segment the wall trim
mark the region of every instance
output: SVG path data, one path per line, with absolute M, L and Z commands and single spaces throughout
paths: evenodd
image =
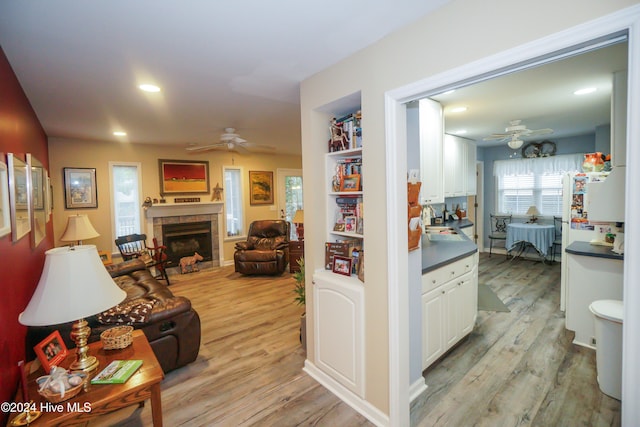
M 463 81 L 481 77 L 496 76 L 508 69 L 574 46 L 587 45 L 594 40 L 625 31 L 629 33 L 629 87 L 627 131 L 627 141 L 640 141 L 640 123 L 630 119 L 640 114 L 640 5 L 635 5 L 559 32 L 484 58 L 387 92 L 385 96 L 385 107 L 387 192 L 388 280 L 389 295 L 390 425 L 401 425 L 409 413 L 408 382 L 406 373 L 409 362 L 409 341 L 402 312 L 407 314 L 406 289 L 397 285 L 407 275 L 400 267 L 407 265 L 406 246 L 406 233 L 398 232 L 399 205 L 403 210 L 402 197 L 396 194 L 404 183 L 406 173 L 406 159 L 392 153 L 406 153 L 407 148 L 406 139 L 398 136 L 406 125 L 401 119 L 406 108 L 404 104 L 446 87 L 454 88 Z M 625 320 L 624 324 L 622 425 L 632 425 L 640 416 L 640 405 L 634 405 L 640 398 L 640 367 L 636 362 L 640 357 L 640 312 L 631 309 L 632 305 L 640 303 L 640 288 L 631 287 L 631 278 L 640 278 L 640 265 L 636 263 L 625 263 Z M 626 212 L 636 212 L 640 207 L 640 194 L 631 192 L 631 183 L 640 181 L 640 144 L 627 144 L 627 163 L 637 167 L 628 168 L 626 179 Z M 626 221 L 626 255 L 628 259 L 637 259 L 640 255 L 640 231 L 637 224 Z

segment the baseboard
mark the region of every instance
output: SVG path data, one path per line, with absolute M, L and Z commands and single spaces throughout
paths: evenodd
M 389 426 L 390 421 L 388 416 L 372 405 L 367 401 L 357 396 L 318 368 L 311 362 L 307 359 L 304 366 L 303 371 L 309 375 L 335 395 L 341 400 L 366 418 L 375 425 L 381 427 Z
M 424 377 L 420 376 L 420 378 L 416 381 L 410 385 L 409 394 L 411 404 L 416 398 L 417 398 L 424 392 L 428 389 L 428 387 L 425 381 Z

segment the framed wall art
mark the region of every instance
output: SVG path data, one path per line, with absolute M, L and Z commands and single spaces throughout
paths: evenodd
M 250 193 L 250 205 L 274 204 L 273 183 L 273 171 L 249 171 Z
M 181 194 L 208 194 L 210 190 L 209 177 L 209 161 L 173 160 L 159 159 L 160 195 Z
M 7 163 L 9 183 L 9 195 L 11 218 L 12 241 L 17 242 L 23 237 L 31 231 L 31 190 L 30 169 L 25 162 L 11 153 L 7 153 Z
M 46 202 L 46 193 L 45 189 L 47 172 L 42 163 L 33 155 L 27 153 L 27 163 L 31 171 L 31 204 L 32 208 L 31 223 L 31 233 L 32 247 L 37 247 L 46 236 L 46 225 L 47 221 Z
M 3 237 L 11 232 L 11 220 L 9 200 L 8 168 L 4 161 L 0 160 L 0 237 Z M 3 155 L 1 159 L 5 159 Z
M 67 168 L 63 168 L 64 176 L 65 200 L 65 209 L 98 208 L 97 196 L 96 168 Z

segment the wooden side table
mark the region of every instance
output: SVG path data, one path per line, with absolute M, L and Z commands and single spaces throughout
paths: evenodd
M 87 379 L 87 386 L 75 397 L 57 404 L 52 404 L 38 394 L 37 389 L 36 379 L 45 374 L 41 366 L 36 369 L 32 361 L 25 367 L 29 373 L 27 380 L 29 397 L 43 414 L 32 424 L 46 426 L 58 426 L 83 423 L 94 417 L 114 411 L 150 399 L 152 412 L 153 426 L 161 427 L 163 422 L 162 417 L 161 394 L 160 384 L 165 376 L 142 330 L 133 330 L 133 343 L 125 349 L 117 350 L 103 350 L 101 342 L 95 342 L 89 345 L 89 354 L 96 356 L 99 361 L 99 367 L 88 375 L 92 378 L 114 360 L 138 359 L 143 360 L 142 366 L 123 384 L 93 385 Z M 67 369 L 75 359 L 75 349 L 71 349 L 69 354 L 60 365 Z M 8 425 L 19 414 L 15 413 L 10 417 Z
M 290 273 L 300 272 L 300 267 L 297 262 L 300 259 L 304 257 L 304 241 L 289 241 L 289 267 Z

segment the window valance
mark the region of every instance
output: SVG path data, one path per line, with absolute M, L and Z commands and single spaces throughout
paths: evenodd
M 577 154 L 561 155 L 538 158 L 530 158 L 503 160 L 498 160 L 494 161 L 494 165 L 493 176 L 499 176 L 522 175 L 531 174 L 542 175 L 551 173 L 570 172 L 575 172 L 580 171 L 584 160 L 584 154 L 579 153 Z

